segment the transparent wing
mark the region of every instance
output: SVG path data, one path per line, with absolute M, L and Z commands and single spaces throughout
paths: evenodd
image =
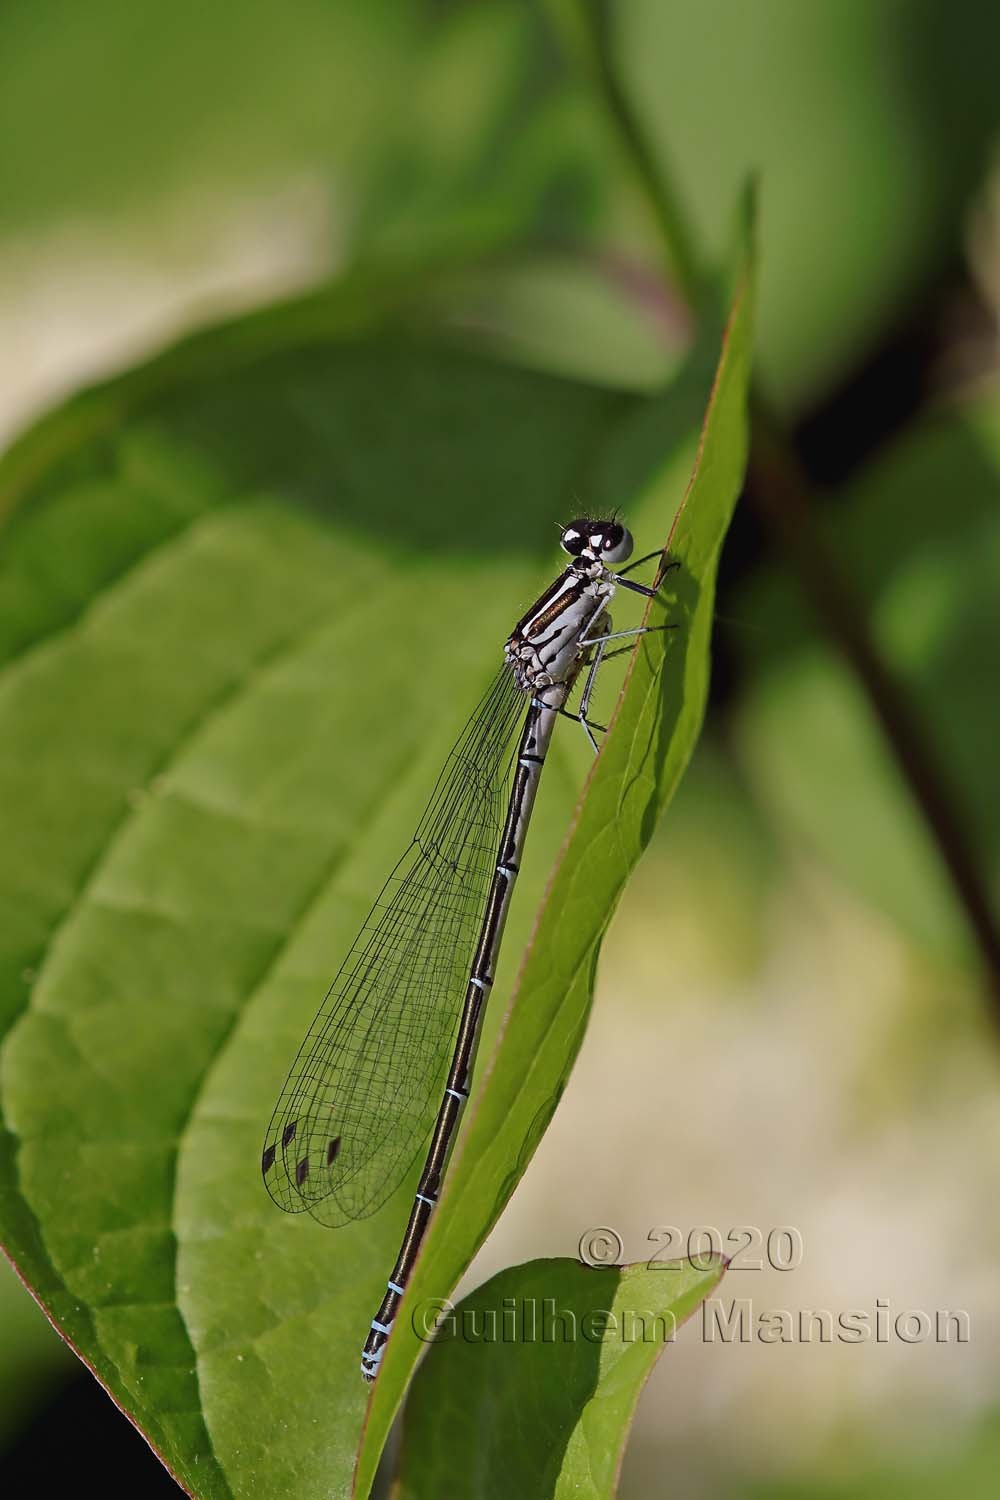
M 287 1211 L 309 1210 L 320 1222 L 333 1226 L 374 1213 L 396 1189 L 419 1154 L 439 1105 L 505 815 L 514 733 L 524 711 L 524 697 L 506 665 L 495 679 L 450 754 L 412 841 L 392 872 L 358 934 L 305 1039 L 283 1087 L 265 1137 L 262 1165 L 265 1183 L 274 1201 Z

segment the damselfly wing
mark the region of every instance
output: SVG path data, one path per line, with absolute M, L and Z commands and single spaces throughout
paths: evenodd
M 506 666 L 498 674 L 452 750 L 414 836 L 373 905 L 304 1040 L 284 1086 L 265 1137 L 264 1180 L 273 1199 L 288 1212 L 307 1210 L 324 1225 L 336 1226 L 374 1213 L 400 1184 L 423 1147 L 436 1109 L 468 982 L 468 968 L 494 866 L 508 790 L 514 733 L 523 715 L 524 695 Z

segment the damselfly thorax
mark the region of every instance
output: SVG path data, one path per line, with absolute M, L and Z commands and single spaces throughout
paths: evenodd
M 615 592 L 615 583 L 603 564 L 580 559 L 573 562 L 546 590 L 516 625 L 505 645 L 505 656 L 520 686 L 528 692 L 559 683 L 570 684 L 581 666 L 583 653 L 588 651 L 587 636 L 610 632 L 611 619 L 605 607 Z
M 598 747 L 588 710 L 594 682 L 610 641 L 669 626 L 641 626 L 615 633 L 606 607 L 619 586 L 654 597 L 664 570 L 650 588 L 623 576 L 658 553 L 615 571 L 632 553 L 632 537 L 617 520 L 579 520 L 562 529 L 561 544 L 572 560 L 516 625 L 504 647 L 504 664 L 450 754 L 414 836 L 387 880 L 299 1049 L 268 1126 L 261 1162 L 265 1184 L 274 1200 L 287 1211 L 306 1211 L 330 1226 L 365 1217 L 380 1208 L 409 1173 L 426 1142 L 426 1155 L 401 1246 L 362 1354 L 362 1375 L 373 1380 L 439 1195 L 462 1109 L 469 1092 L 479 1037 L 539 780 L 556 720 L 561 715 L 579 721 L 595 751 Z M 575 714 L 565 706 L 579 675 L 585 681 Z

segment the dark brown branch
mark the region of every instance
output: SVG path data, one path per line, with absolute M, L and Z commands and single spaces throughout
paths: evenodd
M 749 476 L 750 497 L 786 551 L 828 633 L 848 661 L 864 689 L 902 775 L 922 813 L 965 912 L 985 967 L 996 1019 L 1000 1024 L 1000 931 L 979 861 L 945 768 L 940 764 L 927 729 L 912 706 L 906 691 L 876 647 L 868 630 L 864 606 L 852 596 L 849 583 L 818 533 L 813 517 L 809 483 L 798 461 L 760 406 L 754 409 Z

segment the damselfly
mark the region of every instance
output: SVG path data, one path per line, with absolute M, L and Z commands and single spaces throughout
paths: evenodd
M 448 758 L 412 841 L 392 872 L 355 940 L 295 1059 L 268 1126 L 262 1158 L 263 1178 L 273 1199 L 286 1211 L 307 1210 L 322 1223 L 335 1226 L 374 1213 L 403 1181 L 426 1141 L 436 1100 L 440 1102 L 401 1248 L 362 1353 L 362 1375 L 373 1380 L 439 1194 L 462 1107 L 468 1095 L 483 1016 L 540 776 L 557 716 L 578 720 L 596 752 L 595 726 L 588 713 L 600 664 L 628 646 L 608 650 L 609 643 L 668 625 L 614 631 L 607 606 L 619 586 L 653 597 L 665 572 L 661 553 L 651 553 L 616 573 L 633 552 L 632 536 L 619 521 L 580 519 L 562 529 L 561 544 L 571 561 L 514 628 L 504 647 L 504 663 Z M 662 561 L 652 588 L 624 575 L 656 556 Z M 570 714 L 566 702 L 581 673 L 586 673 L 577 711 Z

